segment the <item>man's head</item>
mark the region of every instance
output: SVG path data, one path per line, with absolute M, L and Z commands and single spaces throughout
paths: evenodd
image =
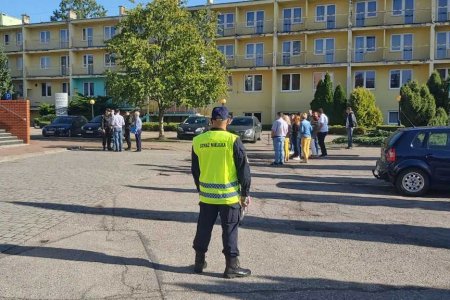
M 226 129 L 226 127 L 230 122 L 228 109 L 224 106 L 219 106 L 221 107 L 217 107 L 213 108 L 211 117 L 212 127 L 215 128 Z
M 120 109 L 115 109 L 115 114 L 120 114 Z
M 351 107 L 347 107 L 346 110 L 347 113 L 351 113 L 352 112 L 352 108 Z
M 125 115 L 128 116 L 130 115 L 130 111 L 125 111 Z
M 282 118 L 284 115 L 282 112 L 278 112 L 277 115 L 278 118 Z
M 319 115 L 322 115 L 324 112 L 322 108 L 319 108 L 318 111 Z

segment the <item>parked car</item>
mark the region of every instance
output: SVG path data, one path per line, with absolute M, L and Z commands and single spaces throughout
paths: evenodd
M 102 137 L 103 135 L 101 124 L 103 115 L 99 115 L 95 117 L 90 121 L 81 127 L 81 133 L 82 137 Z
M 203 116 L 199 116 L 195 115 L 197 116 L 190 116 L 187 118 L 181 123 L 179 125 L 177 129 L 177 138 L 180 139 L 187 138 L 191 138 L 209 130 L 211 125 L 210 118 Z
M 376 178 L 387 180 L 394 184 L 399 193 L 410 196 L 417 196 L 424 195 L 430 187 L 449 187 L 450 179 L 450 127 L 418 127 L 414 128 L 401 129 L 393 133 L 383 144 L 381 150 L 381 156 L 378 160 L 373 173 Z
M 227 130 L 240 136 L 242 141 L 249 141 L 255 143 L 256 141 L 261 139 L 262 126 L 259 120 L 254 116 L 241 116 L 237 117 L 234 117 L 231 122 L 227 127 Z
M 43 127 L 42 131 L 42 135 L 45 137 L 53 135 L 56 136 L 75 136 L 81 134 L 81 130 L 82 126 L 88 122 L 84 116 L 60 116 L 54 119 L 52 123 Z

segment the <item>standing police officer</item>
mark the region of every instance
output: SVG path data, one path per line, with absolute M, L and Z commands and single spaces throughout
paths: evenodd
M 226 259 L 226 267 L 224 273 L 224 278 L 245 277 L 251 274 L 251 270 L 241 268 L 238 259 L 239 254 L 238 245 L 238 230 L 241 208 L 246 206 L 251 182 L 250 171 L 244 147 L 238 136 L 226 131 L 226 127 L 229 123 L 229 113 L 226 107 L 214 107 L 212 114 L 212 129 L 194 138 L 193 142 L 192 161 L 191 171 L 200 197 L 200 212 L 193 247 L 196 251 L 194 272 L 201 274 L 206 267 L 205 254 L 207 252 L 213 227 L 218 215 L 220 215 L 222 229 L 223 253 Z

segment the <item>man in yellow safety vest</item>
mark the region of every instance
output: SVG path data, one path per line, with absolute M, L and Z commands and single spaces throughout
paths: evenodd
M 226 107 L 214 107 L 212 114 L 212 129 L 194 138 L 193 142 L 191 171 L 200 197 L 200 212 L 197 226 L 197 230 L 193 245 L 196 252 L 194 271 L 201 274 L 206 267 L 205 254 L 207 252 L 212 230 L 218 215 L 220 215 L 222 226 L 223 253 L 226 259 L 226 267 L 224 273 L 224 278 L 245 277 L 250 275 L 252 271 L 240 267 L 238 258 L 239 254 L 238 245 L 238 230 L 241 211 L 241 207 L 247 206 L 251 181 L 250 170 L 244 146 L 238 136 L 226 131 L 226 127 L 229 123 L 229 113 Z

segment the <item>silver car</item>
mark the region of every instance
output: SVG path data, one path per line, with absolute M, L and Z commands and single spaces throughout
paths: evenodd
M 254 116 L 241 116 L 239 117 L 234 117 L 229 126 L 228 124 L 227 130 L 240 136 L 242 141 L 249 141 L 253 143 L 261 139 L 262 126 L 259 120 Z

